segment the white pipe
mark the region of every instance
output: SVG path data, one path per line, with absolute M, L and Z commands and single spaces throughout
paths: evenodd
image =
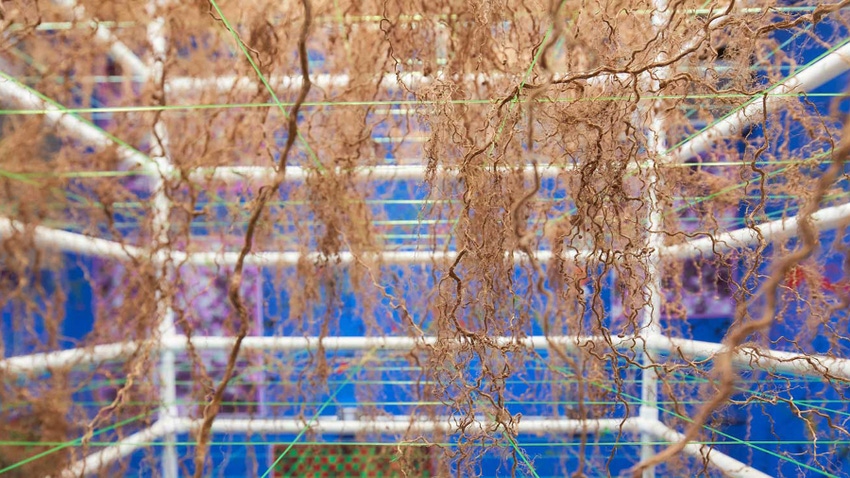
M 772 478 L 766 474 L 708 446 L 688 443 L 683 450 L 684 453 L 705 461 L 724 475 L 731 478 Z M 640 424 L 643 429 L 658 438 L 672 443 L 679 442 L 685 439 L 684 435 L 673 430 L 657 420 L 645 420 Z
M 649 253 L 646 266 L 646 283 L 643 289 L 648 301 L 642 308 L 640 327 L 642 332 L 650 335 L 661 334 L 661 284 L 660 257 L 657 252 Z M 658 421 L 659 413 L 657 405 L 659 389 L 656 360 L 644 349 L 641 353 L 641 360 L 643 367 L 641 371 L 641 403 L 639 407 L 639 415 L 642 420 Z M 659 232 L 662 227 L 662 217 L 657 194 L 660 180 L 655 172 L 655 157 L 651 161 L 647 183 L 648 212 L 646 245 L 648 251 L 656 251 L 663 244 L 663 235 Z M 655 112 L 650 112 L 651 122 L 648 145 L 658 158 L 663 158 L 666 147 L 666 139 L 663 123 Z M 655 454 L 655 448 L 649 436 L 645 432 L 641 434 L 641 461 L 650 460 Z M 654 466 L 643 469 L 642 478 L 655 478 L 655 469 Z M 655 2 L 656 8 L 660 11 L 666 11 L 666 2 Z
M 423 180 L 428 172 L 428 167 L 420 164 L 408 165 L 383 165 L 356 167 L 349 171 L 338 169 L 337 174 L 352 174 L 357 180 Z M 249 181 L 255 181 L 267 179 L 274 171 L 273 167 L 252 166 L 222 166 L 214 168 L 200 169 L 190 174 L 190 180 L 197 182 L 208 180 L 226 182 Z M 551 164 L 543 164 L 538 166 L 538 173 L 541 178 L 555 178 L 562 174 L 575 170 L 575 165 L 562 166 Z M 319 174 L 312 168 L 305 168 L 297 166 L 287 166 L 285 177 L 287 181 L 296 182 L 303 182 L 312 174 Z M 445 176 L 456 176 L 460 171 L 456 168 L 441 167 L 434 169 L 434 175 L 438 177 Z M 534 168 L 530 164 L 521 168 L 525 179 L 534 179 Z M 500 167 L 499 172 L 508 173 L 517 168 Z
M 697 156 L 718 140 L 731 137 L 740 132 L 742 127 L 753 122 L 758 122 L 763 115 L 765 103 L 770 110 L 780 99 L 780 95 L 810 91 L 828 82 L 850 68 L 850 43 L 831 53 L 770 90 L 764 102 L 761 94 L 748 104 L 731 115 L 715 123 L 675 149 L 671 154 L 675 161 L 681 163 Z
M 438 341 L 434 336 L 419 338 L 391 336 L 379 337 L 359 336 L 345 337 L 337 336 L 321 338 L 321 344 L 325 351 L 360 351 L 377 349 L 407 351 L 419 346 L 432 346 Z M 607 346 L 607 338 L 600 336 L 554 336 L 547 338 L 543 336 L 520 337 L 520 338 L 501 336 L 489 338 L 499 346 L 518 345 L 529 349 L 546 350 L 553 344 L 571 349 L 586 346 L 591 343 Z M 316 350 L 320 342 L 319 337 L 267 337 L 249 336 L 244 339 L 241 345 L 241 350 L 287 351 Z M 228 350 L 233 348 L 235 337 L 203 336 L 193 336 L 192 346 L 197 350 Z M 163 346 L 176 351 L 185 350 L 188 344 L 186 336 L 176 335 L 164 340 Z M 613 336 L 609 338 L 615 348 L 626 349 L 635 347 L 636 340 L 630 336 L 620 337 Z M 458 339 L 457 343 L 463 343 L 464 339 Z
M 99 22 L 93 20 L 89 22 L 89 26 L 95 29 L 95 38 L 99 41 L 109 46 L 109 51 L 118 63 L 130 73 L 134 76 L 146 79 L 148 75 L 148 68 L 136 54 L 129 48 L 115 37 L 110 30 Z M 72 11 L 76 21 L 81 21 L 81 19 L 87 16 L 84 7 L 80 5 L 74 0 L 59 0 L 55 3 Z
M 147 26 L 147 39 L 151 45 L 150 78 L 157 87 L 162 84 L 167 46 L 165 27 L 166 23 L 161 14 L 166 0 L 149 0 L 145 10 L 152 17 Z M 160 394 L 161 405 L 158 411 L 158 419 L 165 424 L 178 419 L 176 381 L 176 352 L 166 347 L 161 347 L 159 364 Z M 156 248 L 170 247 L 170 213 L 172 204 L 165 192 L 165 180 L 152 169 L 154 180 L 151 185 L 153 197 L 153 218 L 152 225 Z M 168 153 L 169 134 L 163 121 L 158 120 L 153 123 L 151 157 L 158 168 L 170 172 L 173 168 Z M 174 312 L 167 296 L 159 289 L 156 295 L 157 330 L 160 342 L 164 343 L 177 334 L 175 327 Z M 175 445 L 176 435 L 170 432 L 164 436 L 165 440 L 161 465 L 163 478 L 177 478 L 179 474 L 179 461 Z M 162 285 L 167 284 L 172 264 L 160 262 L 156 272 L 158 282 Z M 165 96 L 165 91 L 158 92 Z
M 733 359 L 738 366 L 775 373 L 784 373 L 796 375 L 809 375 L 817 377 L 829 376 L 850 381 L 850 359 L 838 358 L 819 355 L 813 355 L 757 348 L 752 346 L 739 347 Z M 723 344 L 654 335 L 645 338 L 647 347 L 657 351 L 686 358 L 690 360 L 712 358 L 727 351 L 727 347 Z
M 224 76 L 200 78 L 196 77 L 171 77 L 166 82 L 166 91 L 181 96 L 210 89 L 223 93 L 238 90 L 255 91 L 260 83 L 252 77 Z M 435 81 L 449 79 L 444 72 L 439 71 L 434 74 L 426 76 L 419 72 L 412 72 L 397 74 L 383 74 L 380 79 L 380 87 L 392 91 L 404 88 L 410 90 L 430 85 Z M 480 87 L 500 81 L 517 83 L 521 78 L 496 72 L 490 73 L 472 73 L 461 75 L 452 75 L 451 81 L 464 83 L 471 87 Z M 314 86 L 324 89 L 335 88 L 348 88 L 353 80 L 349 75 L 344 74 L 311 74 L 311 81 Z M 300 88 L 303 81 L 302 75 L 275 75 L 267 79 L 270 86 L 277 90 L 285 89 L 294 90 Z M 616 83 L 629 82 L 632 77 L 626 74 L 613 75 L 609 74 L 601 74 L 586 80 L 589 84 L 602 87 Z M 556 75 L 555 80 L 561 79 L 569 75 Z M 358 79 L 358 84 L 363 81 Z
M 142 342 L 122 342 L 91 347 L 33 354 L 8 358 L 0 360 L 0 371 L 8 373 L 31 373 L 56 368 L 80 366 L 123 358 L 131 355 L 146 344 Z M 377 337 L 356 336 L 352 337 L 325 337 L 320 340 L 325 351 L 358 351 L 378 349 L 407 351 L 419 346 L 432 346 L 437 342 L 436 337 L 415 338 L 409 337 Z M 543 336 L 536 336 L 517 338 L 501 336 L 492 338 L 498 346 L 516 345 L 546 351 L 552 344 L 572 349 L 586 346 L 591 343 L 608 345 L 606 338 L 599 336 L 553 336 L 548 339 Z M 320 342 L 319 337 L 270 337 L 248 336 L 243 341 L 242 350 L 291 351 L 316 350 Z M 192 343 L 196 350 L 227 350 L 232 349 L 235 337 L 197 336 L 192 338 Z M 174 352 L 187 349 L 187 337 L 174 333 L 164 338 L 160 344 L 160 348 Z M 635 347 L 636 341 L 631 337 L 609 337 L 615 348 L 626 349 Z
M 360 259 L 368 261 L 375 260 L 390 264 L 418 264 L 434 262 L 453 261 L 457 256 L 457 251 L 384 251 L 376 254 L 363 254 Z M 176 263 L 181 263 L 185 260 L 192 264 L 199 265 L 233 265 L 240 255 L 236 252 L 195 252 L 191 253 L 175 252 L 171 259 Z M 261 266 L 282 265 L 293 265 L 298 264 L 303 255 L 298 252 L 258 252 L 248 254 L 245 259 L 245 264 Z M 605 260 L 609 257 L 603 253 L 593 254 L 588 251 L 566 251 L 562 256 L 565 261 L 582 262 L 592 260 Z M 355 257 L 351 252 L 343 251 L 332 257 L 326 257 L 331 261 L 346 264 L 355 262 Z M 546 250 L 535 251 L 535 257 L 538 261 L 545 262 L 553 259 L 553 252 Z M 512 254 L 514 262 L 519 263 L 527 261 L 527 257 L 518 251 Z M 307 261 L 315 261 L 324 257 L 318 253 L 307 253 Z
M 323 417 L 306 422 L 298 419 L 261 419 L 217 418 L 212 424 L 212 433 L 296 434 L 307 428 L 312 432 L 332 434 L 379 433 L 395 434 L 412 433 L 431 433 L 438 431 L 457 433 L 459 426 L 458 418 L 422 419 L 406 416 L 395 416 L 390 418 L 377 418 L 365 420 L 340 420 L 335 417 Z M 641 425 L 638 419 L 613 418 L 609 419 L 583 420 L 524 417 L 517 423 L 517 434 L 546 433 L 593 434 L 624 432 L 636 432 Z M 475 433 L 483 433 L 494 430 L 495 423 L 478 417 L 466 430 Z M 177 422 L 177 427 L 184 433 L 200 426 L 201 421 L 183 418 Z
M 214 168 L 200 168 L 190 174 L 189 179 L 194 182 L 203 182 L 209 180 L 229 183 L 247 181 L 264 181 L 274 174 L 274 168 L 258 166 L 221 166 Z M 349 171 L 337 169 L 338 174 L 352 174 L 357 180 L 422 180 L 427 176 L 428 166 L 420 164 L 409 165 L 383 165 L 356 167 Z M 575 170 L 575 165 L 566 165 L 542 164 L 537 167 L 540 178 L 554 178 L 566 172 Z M 285 179 L 291 182 L 303 182 L 311 175 L 320 174 L 313 168 L 307 168 L 296 166 L 287 166 L 286 170 Z M 457 168 L 438 167 L 434 172 L 437 177 L 444 176 L 454 176 L 460 172 Z M 527 179 L 533 179 L 534 175 L 533 166 L 527 165 L 522 168 L 523 175 Z M 500 172 L 507 173 L 517 168 L 499 167 Z
M 95 256 L 122 259 L 142 258 L 146 255 L 139 247 L 108 240 L 35 225 L 33 229 L 35 245 L 46 249 L 59 250 Z M 660 254 L 666 258 L 685 259 L 712 252 L 715 247 L 718 253 L 758 243 L 759 235 L 753 228 L 742 228 L 710 238 L 701 238 L 670 246 L 659 246 Z M 409 264 L 448 261 L 456 259 L 457 251 L 385 251 L 377 255 L 384 263 Z M 224 265 L 236 263 L 238 252 L 198 252 L 188 253 L 174 250 L 170 255 L 160 255 L 159 260 L 170 258 L 176 263 L 187 262 L 198 265 Z M 776 241 L 795 236 L 799 227 L 797 216 L 785 219 L 772 221 L 755 226 L 767 241 Z M 821 230 L 826 230 L 840 226 L 850 217 L 850 204 L 820 209 L 812 217 L 815 227 Z M 259 252 L 246 255 L 246 265 L 293 265 L 298 263 L 302 254 L 297 252 Z M 20 222 L 0 217 L 0 238 L 7 237 L 31 227 Z M 584 251 L 566 251 L 565 260 L 582 261 L 593 259 L 606 260 L 605 254 L 593 255 Z M 552 258 L 552 251 L 541 250 L 536 252 L 537 260 L 546 262 Z M 354 263 L 354 256 L 349 252 L 341 252 L 338 258 L 341 263 Z M 525 256 L 519 253 L 513 253 L 516 262 L 525 261 Z M 322 255 L 310 252 L 308 260 L 320 259 Z M 364 259 L 376 259 L 371 256 L 364 256 Z
M 17 233 L 25 234 L 28 229 L 32 230 L 34 246 L 50 250 L 63 251 L 99 257 L 114 258 L 123 260 L 128 259 L 139 258 L 143 256 L 143 251 L 135 246 L 127 245 L 112 241 L 46 227 L 27 225 L 14 220 L 0 217 L 0 239 L 11 237 Z
M 75 134 L 82 142 L 100 149 L 105 149 L 115 144 L 102 130 L 84 121 L 73 115 L 64 113 L 61 108 L 50 102 L 44 100 L 36 94 L 34 90 L 21 84 L 16 80 L 3 74 L 0 80 L 0 96 L 8 97 L 27 108 L 44 111 L 44 117 L 50 122 L 58 125 Z M 131 165 L 148 165 L 151 160 L 144 154 L 122 145 L 117 145 L 117 152 L 120 158 Z
M 30 226 L 11 219 L 0 217 L 0 238 L 8 237 L 32 227 L 35 246 L 51 250 L 64 251 L 100 257 L 123 259 L 140 259 L 151 255 L 138 247 L 108 240 L 41 226 Z M 456 260 L 457 251 L 385 251 L 377 254 L 363 254 L 362 260 L 379 260 L 385 263 L 400 264 L 415 264 Z M 175 264 L 188 263 L 198 265 L 233 265 L 240 254 L 236 252 L 192 252 L 172 251 L 158 253 L 153 258 L 159 262 L 170 260 Z M 269 266 L 274 265 L 296 265 L 303 255 L 298 252 L 258 252 L 247 255 L 245 262 L 248 265 Z M 608 257 L 604 254 L 594 254 L 584 251 L 566 251 L 563 256 L 565 260 L 579 262 L 595 259 L 604 260 Z M 341 252 L 337 257 L 329 258 L 345 264 L 354 262 L 356 257 L 350 252 Z M 535 259 L 543 262 L 551 260 L 553 256 L 552 251 L 540 250 L 535 253 Z M 513 252 L 514 262 L 522 262 L 528 259 L 522 253 Z M 318 253 L 308 253 L 307 259 L 311 261 L 322 259 L 322 255 Z M 164 198 L 160 197 L 156 202 L 157 208 L 165 208 L 165 204 L 159 204 Z
M 67 350 L 41 353 L 12 357 L 0 360 L 0 371 L 5 373 L 16 374 L 36 373 L 55 368 L 65 368 L 92 364 L 102 362 L 116 360 L 130 355 L 140 348 L 142 344 L 137 342 L 123 342 L 96 346 L 88 348 L 78 348 Z
M 660 231 L 662 227 L 662 216 L 661 205 L 658 199 L 658 190 L 661 179 L 657 174 L 658 163 L 665 164 L 669 159 L 666 154 L 667 147 L 666 126 L 660 112 L 663 106 L 659 100 L 650 105 L 646 115 L 650 122 L 647 134 L 647 148 L 649 152 L 649 160 L 646 195 L 648 205 L 646 229 L 646 249 L 651 252 L 647 258 L 646 271 L 646 282 L 643 290 L 648 302 L 641 309 L 640 327 L 641 333 L 652 335 L 661 334 L 661 281 L 660 260 L 657 250 L 663 244 L 664 238 Z M 657 365 L 654 357 L 645 349 L 639 354 L 643 368 L 640 373 L 641 389 L 641 403 L 639 407 L 639 416 L 642 422 L 659 420 L 658 398 L 659 392 Z M 653 12 L 651 22 L 654 31 L 659 32 L 669 20 L 668 6 L 666 0 L 653 0 Z M 642 462 L 648 461 L 655 455 L 656 451 L 650 435 L 642 428 L 640 457 Z M 660 81 L 669 76 L 669 67 L 663 67 L 654 71 L 655 75 L 650 75 L 649 86 L 650 91 L 660 91 Z M 642 470 L 642 478 L 655 478 L 655 466 L 649 466 Z M 657 62 L 662 63 L 667 59 L 666 52 L 660 51 L 655 58 Z
M 797 215 L 789 218 L 772 221 L 757 225 L 753 228 L 743 228 L 720 234 L 714 238 L 704 237 L 676 245 L 660 247 L 660 252 L 663 256 L 678 259 L 684 259 L 691 258 L 705 254 L 713 254 L 714 249 L 719 253 L 756 244 L 760 241 L 759 232 L 764 240 L 768 242 L 784 240 L 796 236 L 799 228 L 799 220 Z M 840 226 L 850 219 L 850 203 L 842 205 L 820 209 L 811 216 L 815 227 L 820 230 L 829 230 Z
M 97 473 L 101 468 L 129 455 L 137 450 L 148 446 L 152 442 L 162 437 L 169 429 L 173 429 L 173 425 L 169 425 L 165 422 L 156 421 L 152 426 L 118 441 L 116 444 L 102 449 L 69 466 L 59 476 L 63 478 L 78 478 Z
M 821 59 L 775 87 L 768 94 L 766 103 L 769 109 L 778 101 L 778 95 L 812 90 L 834 78 L 850 67 L 850 45 L 845 45 Z M 672 152 L 673 162 L 683 162 L 700 154 L 710 145 L 723 138 L 729 137 L 763 113 L 764 102 L 757 99 L 730 116 L 705 129 Z M 246 77 L 231 76 L 205 79 L 195 78 L 171 79 L 166 87 L 168 91 L 196 91 L 213 85 L 221 91 L 228 91 L 234 87 L 256 89 L 256 82 Z M 377 166 L 379 167 L 358 169 L 356 173 L 359 177 L 375 179 L 421 179 L 425 177 L 425 168 L 421 166 Z M 197 172 L 191 176 L 195 181 L 210 177 L 227 181 L 268 177 L 272 168 L 260 167 L 220 167 L 211 172 Z M 313 83 L 321 87 L 348 86 L 350 79 L 347 75 L 326 75 L 315 75 Z M 273 77 L 270 84 L 274 87 L 299 88 L 302 80 L 300 76 Z M 628 75 L 603 75 L 591 80 L 601 85 L 619 83 L 632 80 Z M 407 88 L 413 88 L 415 81 L 426 82 L 430 80 L 418 73 L 401 74 L 402 82 L 408 82 Z M 301 182 L 309 172 L 299 168 L 290 167 L 286 177 Z M 493 75 L 479 74 L 465 75 L 464 80 L 477 82 L 492 81 Z M 385 88 L 399 84 L 396 75 L 385 75 L 381 83 Z M 542 177 L 554 175 L 563 170 L 541 170 Z M 712 25 L 725 21 L 726 17 L 721 16 L 716 19 Z

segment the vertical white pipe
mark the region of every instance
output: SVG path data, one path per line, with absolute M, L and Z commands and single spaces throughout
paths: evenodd
M 171 203 L 165 192 L 165 181 L 163 177 L 170 169 L 170 164 L 167 158 L 167 134 L 165 126 L 162 122 L 156 121 L 153 126 L 151 154 L 154 164 L 152 190 L 154 195 L 152 228 L 155 236 L 155 247 L 170 247 L 168 231 L 170 224 L 170 213 Z M 163 6 L 164 0 L 151 0 L 147 5 L 148 13 L 152 17 L 147 29 L 147 36 L 151 47 L 152 59 L 150 80 L 158 87 L 162 84 L 166 51 L 165 22 L 159 11 Z M 175 351 L 161 345 L 160 368 L 159 366 L 161 407 L 159 411 L 159 423 L 169 423 L 178 419 L 176 386 Z M 158 331 L 160 341 L 163 345 L 177 335 L 174 323 L 174 311 L 160 289 L 157 296 Z M 163 436 L 162 478 L 177 478 L 179 470 L 175 444 L 177 435 L 172 430 Z M 168 281 L 170 261 L 167 259 L 161 262 L 157 260 L 154 265 L 160 269 L 158 280 L 162 289 Z M 171 254 L 164 254 L 160 257 L 167 258 Z
M 656 102 L 650 108 L 648 115 L 650 122 L 648 138 L 649 171 L 647 197 L 648 206 L 647 229 L 647 250 L 651 252 L 647 263 L 645 292 L 648 300 L 642 311 L 639 335 L 655 336 L 661 333 L 660 321 L 661 301 L 661 280 L 659 268 L 660 261 L 659 252 L 663 242 L 663 237 L 659 232 L 661 225 L 661 214 L 657 194 L 659 179 L 656 173 L 656 161 L 666 155 L 667 145 L 663 121 L 659 116 L 660 103 Z M 655 422 L 659 421 L 658 398 L 658 376 L 654 360 L 646 350 L 641 355 L 642 368 L 641 375 L 641 404 L 639 408 L 639 415 L 642 423 L 649 421 Z M 653 29 L 657 31 L 663 27 L 668 17 L 666 0 L 654 0 L 653 5 L 655 10 L 652 16 Z M 648 430 L 641 429 L 641 462 L 650 459 L 655 453 L 654 438 Z M 655 467 L 648 467 L 642 473 L 642 478 L 655 478 Z M 652 79 L 649 85 L 653 91 L 658 89 L 658 79 Z M 656 76 L 666 76 L 666 69 L 662 69 Z M 665 56 L 661 52 L 656 59 L 663 60 Z
M 647 246 L 650 253 L 647 265 L 645 290 L 648 300 L 642 311 L 639 335 L 653 337 L 661 334 L 660 320 L 661 302 L 661 280 L 659 266 L 659 249 L 662 243 L 662 238 L 658 231 L 661 224 L 661 217 L 657 196 L 658 178 L 653 170 L 649 175 L 648 195 L 649 213 L 647 223 L 648 233 Z M 659 412 L 657 407 L 658 395 L 658 377 L 654 360 L 646 350 L 641 355 L 642 368 L 641 375 L 641 404 L 639 408 L 639 417 L 644 420 L 659 421 Z M 651 125 L 650 137 L 656 136 L 649 142 L 654 143 L 653 152 L 663 152 L 666 144 L 662 131 L 663 123 L 653 114 Z M 641 434 L 641 461 L 646 460 L 655 454 L 655 447 L 651 443 L 655 438 L 644 430 Z M 650 467 L 643 471 L 643 478 L 654 478 L 654 468 Z M 656 167 L 654 158 L 650 164 L 650 168 Z

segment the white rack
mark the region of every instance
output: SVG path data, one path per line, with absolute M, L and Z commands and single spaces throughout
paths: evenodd
M 644 310 L 640 334 L 629 337 L 496 337 L 494 342 L 544 350 L 554 343 L 569 348 L 591 342 L 639 351 L 644 361 L 642 403 L 638 417 L 597 420 L 570 420 L 535 417 L 523 418 L 519 424 L 520 432 L 599 433 L 619 431 L 641 435 L 643 459 L 655 452 L 650 440 L 680 441 L 685 437 L 661 422 L 655 403 L 658 394 L 654 366 L 665 355 L 707 359 L 725 351 L 724 345 L 663 336 L 659 325 L 660 286 L 657 265 L 664 259 L 686 259 L 714 251 L 750 247 L 760 240 L 771 241 L 792 237 L 798 232 L 797 218 L 731 231 L 714 238 L 696 238 L 674 246 L 665 246 L 657 234 L 650 234 L 647 247 L 652 250 L 648 291 L 654 302 Z M 163 476 L 176 478 L 178 471 L 173 436 L 192 430 L 198 422 L 177 416 L 174 355 L 187 347 L 187 338 L 175 331 L 168 303 L 159 307 L 159 339 L 153 343 L 127 342 L 56 352 L 29 355 L 0 360 L 0 369 L 5 373 L 33 373 L 57 367 L 84 366 L 129 356 L 142 347 L 155 347 L 160 354 L 162 408 L 155 424 L 70 466 L 62 476 L 75 477 L 96 471 L 154 440 L 164 439 Z M 847 70 L 850 63 L 850 45 L 845 45 L 780 84 L 754 102 L 712 125 L 666 156 L 660 117 L 652 120 L 650 136 L 655 136 L 658 160 L 675 164 L 697 156 L 717 141 L 730 136 L 774 106 L 777 95 L 812 90 Z M 233 264 L 238 256 L 236 252 L 158 252 L 159 244 L 149 249 L 41 226 L 32 226 L 0 217 L 0 239 L 28 229 L 35 239 L 34 247 L 114 259 L 149 260 L 172 267 L 182 264 Z M 213 425 L 213 433 L 253 433 L 298 432 L 306 428 L 321 433 L 347 433 L 365 431 L 396 433 L 414 429 L 424 432 L 436 430 L 451 431 L 457 427 L 449 420 L 421 420 L 399 416 L 388 420 L 339 420 L 323 417 L 310 423 L 301 420 L 217 419 Z M 350 350 L 407 350 L 435 343 L 435 337 L 247 337 L 241 350 L 290 351 L 322 348 L 327 351 Z M 743 367 L 801 375 L 824 374 L 850 379 L 850 360 L 743 347 L 736 351 L 736 362 Z M 99 129 L 63 112 L 61 106 L 47 101 L 22 84 L 8 79 L 0 80 L 0 95 L 27 108 L 44 111 L 47 118 L 96 148 L 112 147 L 112 141 Z M 95 38 L 107 44 L 112 52 L 135 76 L 161 78 L 165 51 L 164 23 L 159 19 L 148 27 L 148 38 L 153 48 L 152 61 L 146 65 L 100 25 Z M 151 157 L 124 146 L 117 147 L 124 161 L 140 166 L 152 177 L 157 231 L 168 229 L 168 200 L 163 193 L 163 178 L 175 173 L 165 151 L 156 147 Z M 707 446 L 688 444 L 683 452 L 704 459 L 724 474 L 735 477 L 765 477 L 769 476 Z M 421 180 L 427 170 L 418 164 L 359 168 L 355 174 L 364 181 Z M 221 167 L 194 171 L 191 180 L 245 181 L 269 176 L 269 167 Z M 166 93 L 210 85 L 228 89 L 236 85 L 255 86 L 251 78 L 228 77 L 211 79 L 174 78 L 165 85 Z M 375 258 L 385 263 L 451 262 L 456 252 L 408 252 L 384 251 Z M 850 204 L 822 209 L 812 218 L 819 230 L 832 229 L 850 217 Z M 249 254 L 246 263 L 260 265 L 293 265 L 302 257 L 299 253 L 270 251 Z M 233 346 L 233 337 L 192 337 L 193 346 L 200 350 L 228 350 Z M 659 223 L 660 211 L 654 192 L 656 178 L 649 178 L 650 227 Z M 302 181 L 313 171 L 297 167 L 287 167 L 287 180 Z M 345 85 L 349 79 L 343 75 L 315 77 L 316 84 Z M 277 88 L 298 88 L 300 78 L 290 77 L 272 79 Z M 540 174 L 554 178 L 569 168 L 544 164 Z M 587 252 L 574 252 L 565 259 L 582 260 L 592 258 Z M 535 252 L 537 261 L 548 261 L 553 252 L 543 250 Z M 390 89 L 398 84 L 394 75 L 380 83 Z M 356 259 L 349 253 L 341 253 L 338 259 L 345 264 Z M 80 16 L 84 13 L 73 1 L 64 1 Z M 598 78 L 600 84 L 627 78 Z M 411 74 L 405 81 L 426 81 Z M 158 1 L 150 4 L 151 13 L 158 11 Z M 442 169 L 437 174 L 456 174 L 452 169 Z M 484 429 L 490 425 L 483 419 L 477 425 Z M 528 260 L 518 253 L 515 261 Z M 464 80 L 481 81 L 476 75 Z M 650 468 L 643 477 L 654 476 Z M 534 174 L 530 166 L 524 172 Z

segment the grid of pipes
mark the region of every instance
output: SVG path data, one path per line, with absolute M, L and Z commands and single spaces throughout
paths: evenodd
M 602 433 L 617 431 L 638 434 L 648 443 L 656 439 L 675 441 L 683 439 L 683 435 L 663 424 L 652 404 L 657 397 L 653 366 L 668 356 L 705 359 L 725 352 L 724 345 L 663 336 L 658 325 L 658 306 L 648 308 L 640 335 L 611 338 L 616 347 L 641 350 L 646 368 L 642 373 L 644 402 L 637 417 L 619 419 L 573 420 L 532 417 L 523 419 L 520 426 L 524 432 L 583 432 Z M 198 427 L 197 421 L 177 416 L 175 385 L 174 354 L 186 349 L 188 338 L 175 332 L 171 310 L 164 303 L 160 310 L 158 342 L 163 403 L 158 421 L 152 426 L 99 451 L 68 468 L 63 476 L 70 477 L 93 471 L 127 455 L 151 441 L 164 440 L 163 476 L 173 478 L 179 475 L 172 437 Z M 812 90 L 847 70 L 850 63 L 850 45 L 843 46 L 768 91 L 764 100 L 755 101 L 696 135 L 664 158 L 671 163 L 681 163 L 710 148 L 713 143 L 760 116 L 764 107 L 772 108 L 772 98 L 784 94 Z M 122 260 L 150 260 L 162 264 L 234 264 L 238 254 L 171 251 L 154 255 L 145 249 L 75 233 L 34 226 L 35 247 Z M 711 238 L 690 239 L 683 244 L 667 246 L 652 234 L 647 245 L 654 252 L 653 260 L 694 258 L 704 253 L 750 247 L 760 240 L 771 241 L 794 237 L 799 227 L 795 219 L 767 222 L 754 228 L 742 228 Z M 326 351 L 407 350 L 437 340 L 433 337 L 247 337 L 241 351 L 259 350 L 274 351 L 316 350 L 320 347 Z M 850 380 L 850 360 L 751 348 L 739 348 L 735 355 L 738 366 L 800 375 L 825 373 Z M 0 369 L 8 373 L 27 373 L 63 366 L 82 367 L 131 355 L 145 344 L 130 342 L 96 346 L 89 349 L 43 353 L 0 360 Z M 0 80 L 0 94 L 32 110 L 43 110 L 48 118 L 96 148 L 110 147 L 110 139 L 97 129 L 69 115 L 20 84 Z M 166 41 L 161 18 L 148 27 L 148 38 L 153 48 L 151 61 L 147 65 L 119 42 L 103 26 L 97 25 L 97 39 L 109 45 L 111 53 L 136 76 L 160 78 Z M 322 418 L 306 425 L 311 431 L 335 434 L 363 431 L 396 432 L 414 428 L 425 432 L 436 429 L 453 430 L 457 423 L 433 421 L 411 421 L 407 416 L 388 420 L 341 420 Z M 155 179 L 153 191 L 157 214 L 154 228 L 163 232 L 167 226 L 168 200 L 162 192 L 161 176 L 175 173 L 164 151 L 155 149 L 149 157 L 119 146 L 126 162 L 141 166 Z M 213 433 L 247 433 L 298 432 L 305 426 L 301 420 L 220 418 L 214 422 Z M 729 477 L 769 476 L 705 445 L 687 445 L 685 453 L 705 460 Z M 569 336 L 549 337 L 496 337 L 497 343 L 515 343 L 528 348 L 545 349 L 554 343 L 568 348 L 594 342 L 607 347 L 609 342 L 600 337 Z M 375 166 L 356 170 L 357 177 L 363 181 L 424 178 L 426 170 L 423 165 Z M 222 181 L 242 181 L 268 177 L 269 169 L 260 167 L 221 167 L 194 171 L 193 178 L 215 178 Z M 451 262 L 457 255 L 453 252 L 386 252 L 380 255 L 384 263 Z M 195 87 L 201 82 L 213 82 L 217 88 L 229 89 L 236 85 L 252 87 L 255 82 L 249 78 L 224 77 L 211 80 L 172 77 L 164 87 L 173 91 Z M 246 259 L 252 265 L 294 265 L 299 261 L 300 253 L 267 251 L 251 253 Z M 820 210 L 814 217 L 815 226 L 821 230 L 832 229 L 850 216 L 850 204 Z M 196 336 L 191 339 L 196 350 L 229 350 L 235 341 L 229 337 Z M 0 217 L 0 238 L 32 227 Z M 317 84 L 344 85 L 349 79 L 336 75 L 319 75 L 314 80 Z M 299 88 L 299 77 L 273 78 L 275 88 Z M 288 167 L 286 181 L 303 181 L 309 172 L 301 167 Z M 657 223 L 660 211 L 651 196 L 649 225 Z M 544 177 L 557 175 L 562 169 L 544 166 L 540 174 Z M 650 296 L 660 297 L 658 278 L 650 281 Z M 547 261 L 553 253 L 543 250 L 534 253 L 538 261 Z M 85 14 L 72 0 L 65 3 L 81 17 Z M 591 254 L 577 251 L 571 260 L 587 260 Z M 652 456 L 654 445 L 643 445 L 642 457 Z M 353 261 L 351 254 L 342 253 L 338 259 L 344 264 Z M 395 75 L 384 83 L 388 89 L 397 85 Z M 413 74 L 403 81 L 427 81 Z M 657 150 L 664 152 L 663 138 L 658 140 Z M 656 134 L 664 127 L 653 122 Z M 454 174 L 452 170 L 439 170 L 439 174 Z M 533 170 L 528 166 L 525 173 L 530 176 Z M 167 131 L 157 131 L 165 139 Z M 528 260 L 518 255 L 516 261 Z

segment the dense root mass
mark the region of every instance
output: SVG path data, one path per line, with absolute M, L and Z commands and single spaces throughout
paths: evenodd
M 767 435 L 753 425 L 737 442 L 768 441 L 734 456 L 745 463 L 764 450 L 784 459 L 780 475 L 812 470 L 841 475 L 844 457 L 847 369 L 840 360 L 848 356 L 849 259 L 846 227 L 848 137 L 839 94 L 807 94 L 840 73 L 816 70 L 825 61 L 849 62 L 845 3 L 653 1 L 611 2 L 480 0 L 353 0 L 141 2 L 73 1 L 2 2 L 0 52 L 0 306 L 5 357 L 77 349 L 44 367 L 40 358 L 0 362 L 0 476 L 168 475 L 167 443 L 175 444 L 180 476 L 291 474 L 325 442 L 346 441 L 334 453 L 361 447 L 377 469 L 408 476 L 534 475 L 539 467 L 570 477 L 642 472 L 652 466 L 665 476 L 719 475 L 715 462 L 676 439 L 633 425 L 653 414 L 689 441 L 715 444 L 743 419 L 771 429 Z M 789 417 L 807 437 L 803 448 L 783 449 L 780 417 Z M 128 438 L 141 440 L 138 451 L 101 464 L 109 445 Z M 727 347 L 670 347 L 668 338 L 722 341 Z M 657 444 L 654 455 L 641 454 L 641 441 Z M 806 379 L 785 374 L 798 365 Z M 768 349 L 798 356 L 787 361 Z

